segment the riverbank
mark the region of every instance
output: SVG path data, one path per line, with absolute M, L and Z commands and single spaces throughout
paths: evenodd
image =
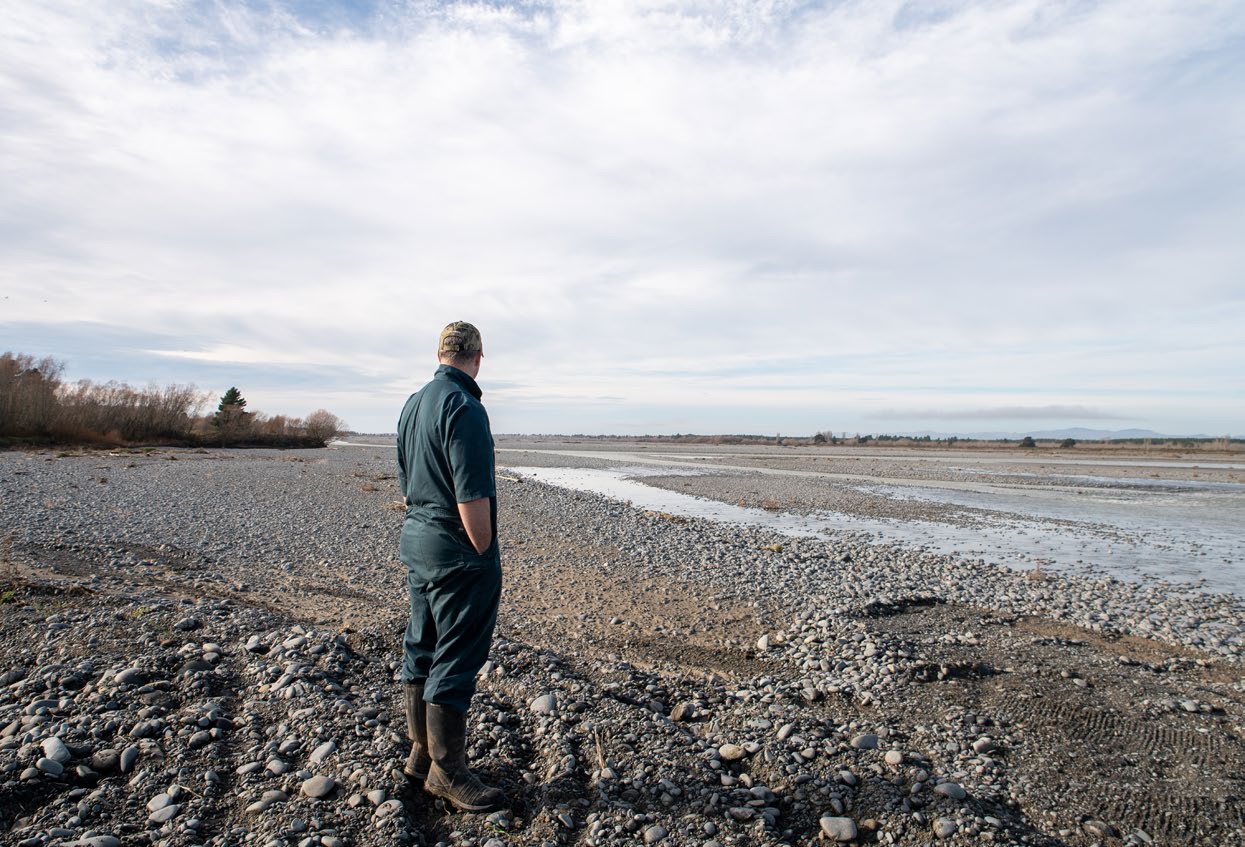
M 628 844 L 808 844 L 840 835 L 883 844 L 1215 844 L 1242 838 L 1245 696 L 1231 600 L 1201 607 L 1116 580 L 1025 574 L 919 550 L 871 545 L 855 538 L 799 539 L 635 509 L 623 503 L 530 482 L 501 481 L 506 590 L 497 642 L 473 712 L 474 761 L 516 799 L 512 813 L 489 817 L 446 813 L 394 776 L 402 754 L 400 703 L 392 679 L 406 603 L 395 543 L 401 518 L 388 451 L 342 448 L 319 451 L 0 456 L 1 537 L 12 536 L 0 628 L 0 828 L 6 843 L 54 844 L 98 834 L 129 844 Z

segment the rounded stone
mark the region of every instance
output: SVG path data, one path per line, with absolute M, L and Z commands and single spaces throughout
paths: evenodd
M 90 765 L 93 770 L 100 772 L 105 773 L 115 770 L 119 766 L 120 755 L 119 751 L 112 749 L 97 750 L 91 757 Z
M 314 799 L 319 799 L 327 796 L 336 788 L 336 781 L 331 777 L 323 775 L 316 775 L 303 782 L 301 789 L 303 794 Z
M 933 822 L 932 829 L 934 835 L 940 839 L 944 839 L 954 835 L 958 828 L 956 822 L 950 818 L 940 817 Z
M 945 797 L 958 801 L 966 798 L 967 794 L 966 790 L 960 785 L 954 782 L 945 782 L 938 785 L 934 788 L 934 792 Z
M 41 747 L 44 753 L 44 756 L 57 762 L 63 764 L 67 763 L 72 757 L 69 751 L 59 737 L 50 737 L 43 740 Z
M 150 814 L 148 820 L 152 823 L 158 825 L 163 825 L 176 817 L 180 810 L 180 805 L 176 804 L 169 804 L 158 809 Z
M 541 695 L 532 700 L 529 704 L 529 708 L 533 713 L 547 715 L 556 715 L 558 711 L 557 699 L 555 694 L 550 692 Z
M 824 816 L 819 821 L 822 832 L 828 838 L 840 842 L 848 842 L 856 839 L 858 832 L 856 824 L 850 817 Z
M 35 767 L 40 771 L 51 776 L 60 776 L 64 771 L 64 766 L 59 762 L 53 759 L 46 757 L 42 757 L 36 763 Z
M 851 747 L 858 749 L 864 749 L 869 750 L 877 748 L 879 741 L 877 734 L 867 733 L 854 737 L 851 741 Z
M 654 825 L 645 830 L 644 835 L 644 842 L 650 845 L 660 843 L 667 837 L 668 833 L 665 828 L 659 825 Z

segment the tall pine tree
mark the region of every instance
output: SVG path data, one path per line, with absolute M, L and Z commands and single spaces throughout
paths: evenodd
M 221 398 L 218 408 L 212 419 L 212 425 L 220 430 L 240 428 L 251 414 L 244 411 L 247 401 L 243 398 L 239 389 L 235 387 L 230 387 Z

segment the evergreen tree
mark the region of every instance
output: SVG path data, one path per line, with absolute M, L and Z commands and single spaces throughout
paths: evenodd
M 251 415 L 245 411 L 246 401 L 237 387 L 230 387 L 221 398 L 218 408 L 212 419 L 212 425 L 219 429 L 236 429 L 241 427 Z

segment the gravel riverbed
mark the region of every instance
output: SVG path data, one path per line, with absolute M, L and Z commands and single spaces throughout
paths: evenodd
M 473 767 L 508 791 L 514 806 L 493 816 L 453 813 L 406 784 L 399 772 L 405 745 L 396 670 L 405 610 L 404 572 L 395 555 L 401 516 L 389 450 L 344 447 L 317 451 L 142 451 L 0 453 L 0 843 L 16 845 L 464 845 L 805 845 L 826 843 L 1108 845 L 1245 843 L 1244 609 L 1240 598 L 1095 577 L 1026 574 L 920 549 L 870 545 L 859 538 L 797 539 L 641 510 L 598 496 L 503 478 L 500 493 L 505 590 L 498 635 L 471 714 Z M 767 499 L 788 499 L 785 480 L 758 480 Z

